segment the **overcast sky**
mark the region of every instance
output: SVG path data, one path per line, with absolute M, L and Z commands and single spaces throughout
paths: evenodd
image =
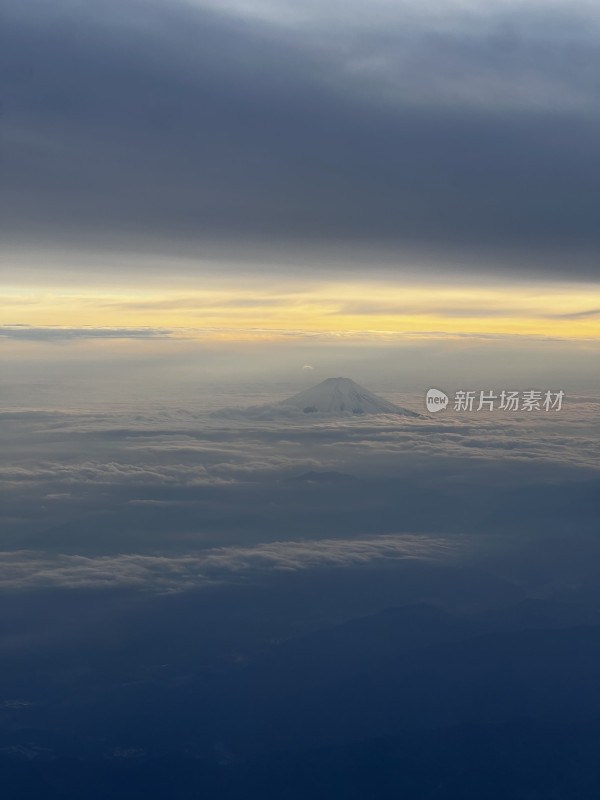
M 3 226 L 9 249 L 32 252 L 40 265 L 39 251 L 128 251 L 196 255 L 206 253 L 240 264 L 254 252 L 283 272 L 298 269 L 281 258 L 286 253 L 352 252 L 371 267 L 399 269 L 417 261 L 455 271 L 457 263 L 482 273 L 593 279 L 597 277 L 599 178 L 600 12 L 593 2 L 325 2 L 137 2 L 133 0 L 30 2 L 7 1 L 3 15 L 0 48 L 2 82 Z M 319 258 L 321 268 L 340 269 L 353 258 Z

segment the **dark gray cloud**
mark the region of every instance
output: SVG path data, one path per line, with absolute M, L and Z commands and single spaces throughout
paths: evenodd
M 577 319 L 583 317 L 591 317 L 600 316 L 600 309 L 592 309 L 584 311 L 568 313 L 559 315 L 555 315 L 559 318 L 566 319 Z
M 145 327 L 141 328 L 74 328 L 54 326 L 40 327 L 22 325 L 16 325 L 0 326 L 0 339 L 13 339 L 25 341 L 34 341 L 47 342 L 83 339 L 150 339 L 167 337 L 173 332 L 165 329 Z
M 109 247 L 125 240 L 144 250 L 159 246 L 195 253 L 204 241 L 297 246 L 354 241 L 385 248 L 397 256 L 424 251 L 496 259 L 521 270 L 562 271 L 567 257 L 570 275 L 596 275 L 598 182 L 598 25 L 589 7 L 493 7 L 475 19 L 461 13 L 427 17 L 404 3 L 395 14 L 377 5 L 367 20 L 358 3 L 332 20 L 312 9 L 295 20 L 293 7 L 224 7 L 221 11 L 177 3 L 110 2 L 96 5 L 64 1 L 57 3 L 10 4 L 5 14 L 1 44 L 4 153 L 3 214 L 15 244 L 41 242 Z

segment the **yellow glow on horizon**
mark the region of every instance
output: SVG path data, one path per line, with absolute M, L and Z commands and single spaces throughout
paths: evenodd
M 429 335 L 433 332 L 448 334 L 516 335 L 592 339 L 600 338 L 600 287 L 575 285 L 451 286 L 392 285 L 381 282 L 320 282 L 306 288 L 282 285 L 270 287 L 263 282 L 240 281 L 238 286 L 215 280 L 203 290 L 123 289 L 119 291 L 88 288 L 6 287 L 0 298 L 3 325 L 54 326 L 69 328 L 158 328 L 171 330 L 173 337 L 207 336 L 207 332 L 226 337 L 245 339 L 259 332 L 276 336 L 283 332 L 322 332 L 381 335 L 400 333 Z

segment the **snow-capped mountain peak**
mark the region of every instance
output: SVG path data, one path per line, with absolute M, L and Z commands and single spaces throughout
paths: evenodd
M 280 405 L 296 408 L 307 413 L 335 413 L 348 412 L 356 414 L 402 414 L 410 416 L 420 416 L 414 412 L 402 408 L 372 393 L 349 378 L 339 377 L 326 379 L 312 388 L 302 391 L 283 401 Z

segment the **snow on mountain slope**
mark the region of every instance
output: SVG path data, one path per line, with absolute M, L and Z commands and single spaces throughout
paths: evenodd
M 335 413 L 348 412 L 356 414 L 401 414 L 409 416 L 420 416 L 415 412 L 401 408 L 392 403 L 381 398 L 347 377 L 328 378 L 312 388 L 303 391 L 281 402 L 280 406 L 293 407 L 307 413 Z

